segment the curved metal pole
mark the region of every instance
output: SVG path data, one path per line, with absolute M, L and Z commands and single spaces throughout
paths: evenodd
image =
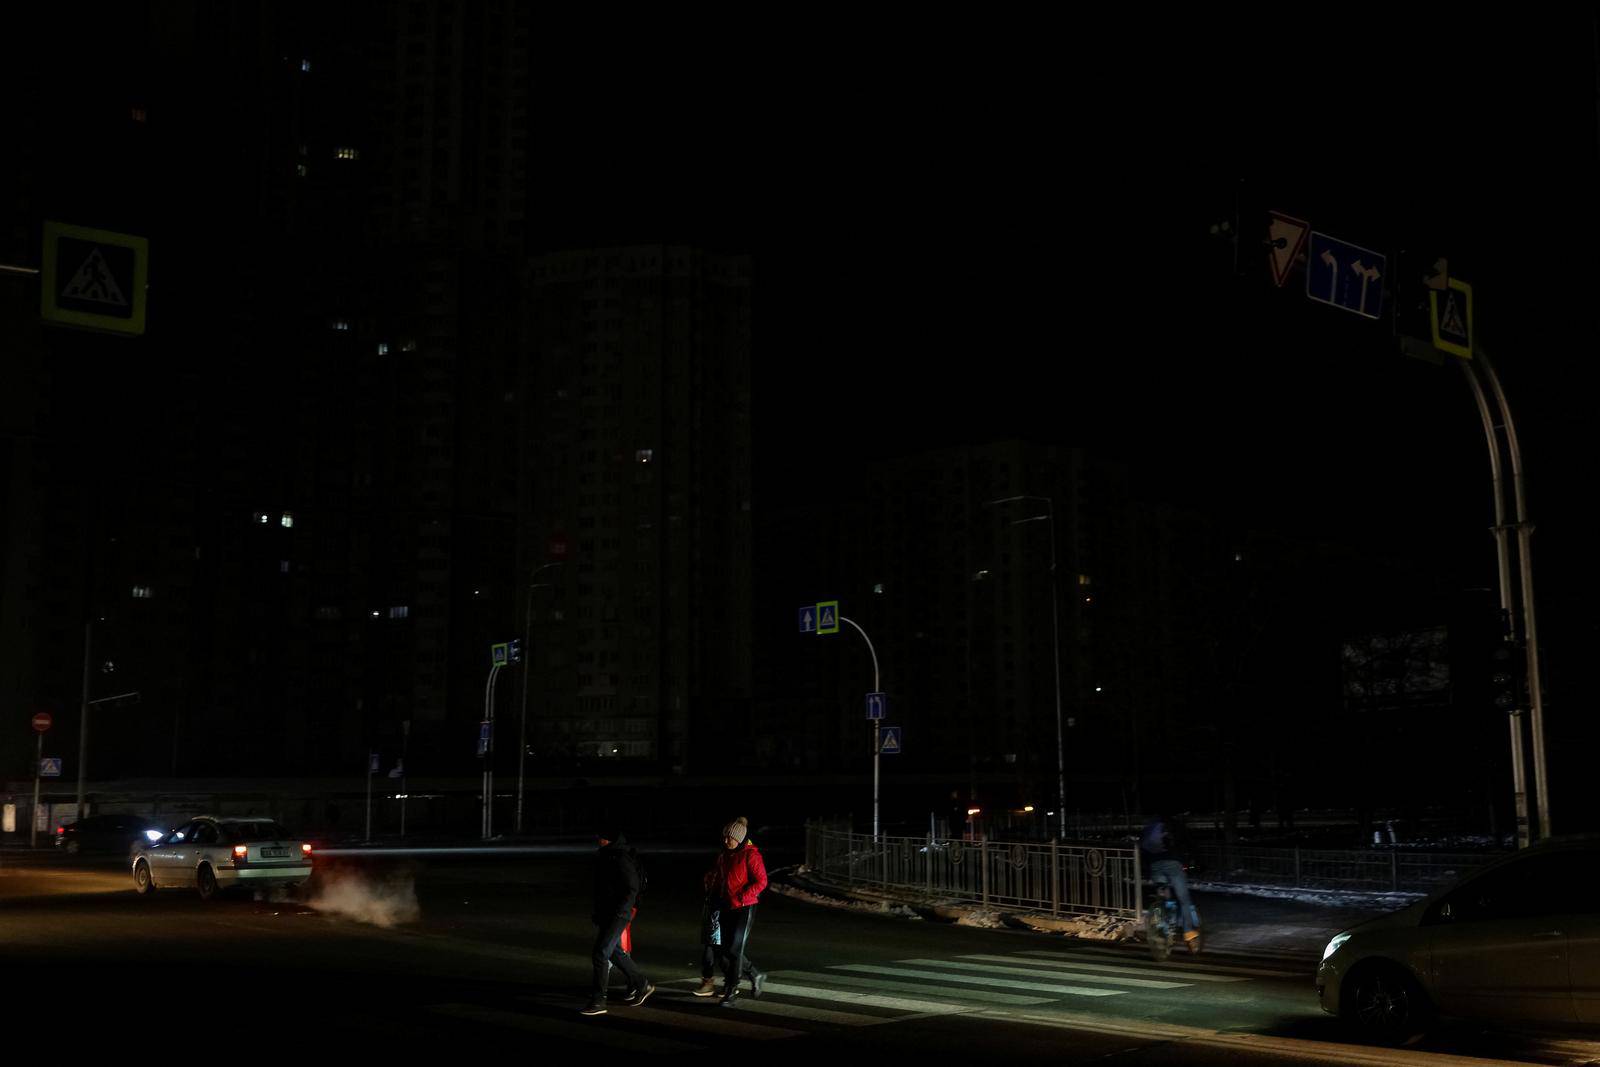
M 881 720 L 874 719 L 873 767 L 873 837 L 876 842 L 880 836 L 880 772 L 881 750 Z M 873 692 L 881 692 L 879 666 L 874 647 L 866 633 L 857 623 L 840 615 L 840 621 L 848 624 L 858 632 L 866 643 L 873 662 L 874 672 Z
M 1551 836 L 1553 828 L 1549 797 L 1542 716 L 1542 688 L 1539 671 L 1539 650 L 1534 606 L 1531 549 L 1532 524 L 1528 518 L 1519 440 L 1506 396 L 1491 362 L 1482 350 L 1475 351 L 1500 408 L 1511 460 L 1522 592 L 1523 628 L 1530 709 L 1536 797 L 1540 839 Z
M 1516 610 L 1512 598 L 1502 467 L 1496 428 L 1487 398 L 1469 361 L 1457 361 L 1473 393 L 1484 428 L 1489 455 L 1494 505 L 1494 533 L 1497 556 L 1499 602 L 1514 635 L 1517 625 Z M 1521 710 L 1518 706 L 1508 715 L 1511 743 L 1511 752 L 1518 848 L 1526 848 L 1530 842 L 1527 803 L 1525 758 L 1523 748 Z

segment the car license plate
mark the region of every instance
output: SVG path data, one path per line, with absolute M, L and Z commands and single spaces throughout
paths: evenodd
M 263 858 L 287 858 L 288 854 L 287 848 L 277 847 L 264 847 L 261 851 Z

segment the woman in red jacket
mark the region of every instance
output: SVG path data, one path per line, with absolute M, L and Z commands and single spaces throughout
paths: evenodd
M 718 856 L 712 874 L 721 912 L 721 934 L 719 950 L 725 981 L 721 1006 L 734 1007 L 740 975 L 750 976 L 753 998 L 760 998 L 765 975 L 745 955 L 756 904 L 768 881 L 764 862 L 753 841 L 748 840 L 748 820 L 740 816 L 724 828 L 723 837 L 724 851 Z

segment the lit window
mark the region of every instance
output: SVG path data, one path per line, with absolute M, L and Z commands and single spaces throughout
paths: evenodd
M 636 462 L 643 464 L 647 464 L 653 461 L 653 450 L 649 449 L 641 449 L 636 451 Z
M 333 330 L 338 331 L 349 331 L 351 327 L 348 320 L 337 319 L 331 321 L 330 325 Z
M 407 340 L 401 343 L 401 352 L 412 352 L 416 351 L 417 347 L 415 340 Z
M 289 574 L 291 569 L 289 560 L 280 560 L 280 574 Z
M 298 177 L 306 177 L 308 174 L 308 166 L 304 163 L 298 163 L 296 166 L 296 172 Z
M 288 512 L 284 512 L 281 517 L 281 525 L 286 528 L 292 528 L 294 525 L 294 516 Z
M 408 618 L 409 614 L 409 605 L 392 606 L 389 610 L 389 618 L 394 619 L 401 619 Z
M 1082 574 L 1078 575 L 1078 584 L 1081 586 L 1088 586 L 1092 585 L 1092 580 L 1090 576 Z
M 389 344 L 381 342 L 377 346 L 377 353 L 380 355 L 387 355 L 389 352 Z
M 311 70 L 311 62 L 309 58 L 303 58 L 300 64 L 300 68 L 303 73 L 309 73 Z
M 132 590 L 132 597 L 140 599 L 149 599 L 153 597 L 153 587 L 142 585 L 135 585 Z
M 132 107 L 130 112 L 132 121 L 139 123 L 145 123 L 147 119 L 146 109 L 142 107 Z
M 873 590 L 874 594 L 881 595 L 884 593 L 884 587 L 883 583 L 874 583 Z
M 359 150 L 352 147 L 341 147 L 336 149 L 336 158 L 346 160 L 354 160 L 359 159 Z

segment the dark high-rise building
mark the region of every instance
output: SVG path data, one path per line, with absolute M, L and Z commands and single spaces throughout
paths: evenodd
M 97 720 L 91 774 L 355 774 L 375 750 L 391 761 L 408 742 L 414 773 L 471 773 L 490 645 L 520 634 L 530 574 L 555 530 L 569 532 L 571 573 L 561 577 L 566 629 L 541 619 L 535 706 L 554 712 L 570 757 L 631 757 L 684 767 L 694 715 L 735 709 L 748 695 L 749 261 L 676 246 L 527 256 L 532 229 L 529 12 L 523 5 L 430 0 L 394 5 L 130 8 L 117 27 L 79 42 L 92 76 L 41 100 L 8 185 L 1 262 L 37 265 L 39 225 L 47 218 L 138 233 L 151 241 L 149 328 L 143 339 L 114 338 L 39 327 L 37 281 L 1 279 L 7 356 L 0 408 L 1 693 L 11 704 L 70 711 L 78 699 L 85 619 L 95 618 L 95 686 L 140 689 L 144 702 L 131 714 Z M 501 680 L 498 753 L 509 762 L 520 678 Z M 115 155 L 118 174 L 96 166 L 95 151 Z M 20 774 L 27 760 L 7 748 L 5 769 Z
M 751 685 L 751 481 L 750 454 L 751 276 L 749 259 L 671 244 L 555 253 L 536 257 L 530 265 L 528 422 L 524 453 L 528 496 L 522 564 L 529 578 L 546 562 L 565 561 L 542 578 L 556 593 L 533 592 L 533 734 L 539 754 L 560 759 L 659 761 L 673 769 L 713 767 L 730 736 L 724 724 L 745 722 Z

